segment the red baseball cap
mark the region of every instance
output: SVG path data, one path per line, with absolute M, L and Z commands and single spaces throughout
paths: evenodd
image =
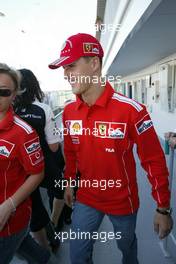
M 77 60 L 81 57 L 90 56 L 97 56 L 102 58 L 104 54 L 103 49 L 100 43 L 96 38 L 91 35 L 83 33 L 78 33 L 78 34 L 70 36 L 65 42 L 62 47 L 62 49 L 60 53 L 60 58 L 49 64 L 49 68 L 52 69 L 56 69 L 62 66 L 70 64 Z

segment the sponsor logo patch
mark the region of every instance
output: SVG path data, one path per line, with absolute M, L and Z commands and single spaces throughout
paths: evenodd
M 7 157 L 9 157 L 15 145 L 12 143 L 8 141 L 1 139 L 0 140 L 0 155 Z
M 104 136 L 106 135 L 108 127 L 108 125 L 103 123 L 99 123 L 98 126 L 98 130 L 99 134 L 100 134 Z
M 115 149 L 113 148 L 105 148 L 105 151 L 110 153 L 114 153 L 115 151 Z
M 154 125 L 153 124 L 153 123 L 148 114 L 144 116 L 143 119 L 142 119 L 138 122 L 135 124 L 136 129 L 138 134 L 140 135 L 141 134 L 147 130 Z
M 29 141 L 25 143 L 24 144 L 25 149 L 28 154 L 29 154 L 35 151 L 40 148 L 40 146 L 39 137 L 38 137 L 34 138 L 34 139 Z
M 75 144 L 80 144 L 79 137 L 72 137 L 71 140 L 72 138 L 72 143 Z
M 95 121 L 95 131 L 97 132 L 93 134 L 97 137 L 105 138 L 118 139 L 123 139 L 125 136 L 126 127 L 126 123 L 111 122 Z
M 82 120 L 70 120 L 66 121 L 67 128 L 69 129 L 70 136 L 71 135 L 82 135 Z
M 29 155 L 30 160 L 32 165 L 34 166 L 38 164 L 39 163 L 44 159 L 42 154 L 41 149 L 40 150 L 33 153 Z
M 90 53 L 99 54 L 99 51 L 98 44 L 94 43 L 83 43 L 83 49 L 84 53 Z

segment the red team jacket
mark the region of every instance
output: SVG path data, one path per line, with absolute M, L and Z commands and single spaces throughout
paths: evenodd
M 170 203 L 170 192 L 168 188 L 168 171 L 166 166 L 165 157 L 160 144 L 149 115 L 144 105 L 140 104 L 135 101 L 115 92 L 108 82 L 103 93 L 93 106 L 90 107 L 78 97 L 76 101 L 70 103 L 65 107 L 63 116 L 64 130 L 64 147 L 66 162 L 65 179 L 75 179 L 77 169 L 80 173 L 80 180 L 78 184 L 77 200 L 82 203 L 88 205 L 106 213 L 112 214 L 123 215 L 130 214 L 137 210 L 139 206 L 138 190 L 136 178 L 136 170 L 135 161 L 133 155 L 133 145 L 137 144 L 137 150 L 142 166 L 148 174 L 148 178 L 152 186 L 152 194 L 159 207 L 168 207 Z
M 24 182 L 28 175 L 36 174 L 42 171 L 44 167 L 43 159 L 43 155 L 41 151 L 39 140 L 38 136 L 31 126 L 30 126 L 16 115 L 13 114 L 13 110 L 10 108 L 6 115 L 6 118 L 0 122 L 0 204 L 2 203 L 16 192 L 16 191 Z M 11 215 L 7 223 L 4 228 L 0 233 L 0 237 L 7 236 L 18 232 L 27 226 L 29 222 L 31 214 L 31 203 L 30 198 L 28 198 L 16 208 L 16 212 Z

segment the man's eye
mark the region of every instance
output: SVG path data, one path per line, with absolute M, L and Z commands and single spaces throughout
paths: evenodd
M 66 70 L 74 67 L 74 65 L 70 64 L 72 65 L 68 65 L 62 68 L 64 68 L 64 70 Z
M 74 64 L 69 65 L 70 68 L 72 68 L 76 65 Z

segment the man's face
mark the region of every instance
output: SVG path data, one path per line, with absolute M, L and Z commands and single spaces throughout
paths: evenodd
M 14 83 L 10 76 L 8 74 L 4 73 L 0 73 L 0 113 L 5 113 L 8 109 L 12 102 L 15 96 L 15 88 Z M 7 96 L 2 96 L 5 94 Z
M 91 59 L 94 59 L 92 58 L 86 59 L 82 57 L 70 65 L 68 65 L 64 66 L 64 75 L 65 79 L 67 79 L 72 87 L 72 90 L 75 95 L 80 94 L 82 94 L 87 91 L 92 84 L 91 82 L 93 74 L 93 69 L 91 66 Z

